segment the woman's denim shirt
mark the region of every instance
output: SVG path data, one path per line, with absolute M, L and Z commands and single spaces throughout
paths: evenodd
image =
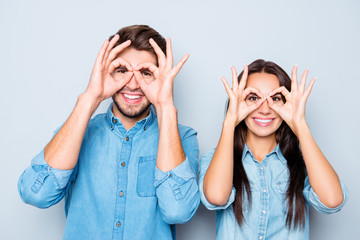
M 289 172 L 286 160 L 279 149 L 279 145 L 260 162 L 257 161 L 246 144 L 243 152 L 242 159 L 243 165 L 250 183 L 252 200 L 251 207 L 248 203 L 247 196 L 244 197 L 242 205 L 244 216 L 244 221 L 240 228 L 237 222 L 234 213 L 232 204 L 235 198 L 235 189 L 233 186 L 232 191 L 227 203 L 223 206 L 217 206 L 209 203 L 204 194 L 203 189 L 203 182 L 205 174 L 209 166 L 214 153 L 215 149 L 202 156 L 200 162 L 200 167 L 199 186 L 202 202 L 208 209 L 217 211 L 216 218 L 217 223 L 216 232 L 216 240 L 222 240 L 242 239 L 275 240 L 300 240 L 309 239 L 309 204 L 320 212 L 328 214 L 338 212 L 344 205 L 348 197 L 348 192 L 345 186 L 341 183 L 344 199 L 342 204 L 335 208 L 330 208 L 321 203 L 319 198 L 310 185 L 308 178 L 306 176 L 303 194 L 306 202 L 305 229 L 295 228 L 290 229 L 286 226 L 287 206 L 287 202 L 285 198 L 289 180 Z

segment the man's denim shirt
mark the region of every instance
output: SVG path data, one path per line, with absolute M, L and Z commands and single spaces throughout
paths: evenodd
M 223 206 L 217 206 L 210 203 L 206 198 L 203 191 L 203 183 L 204 177 L 212 159 L 215 149 L 201 157 L 200 164 L 199 187 L 201 195 L 201 201 L 209 210 L 216 210 L 216 219 L 217 223 L 216 234 L 216 240 L 243 239 L 274 240 L 309 240 L 309 204 L 320 212 L 329 214 L 339 211 L 345 203 L 348 197 L 348 192 L 345 186 L 341 183 L 343 191 L 344 200 L 342 204 L 335 208 L 329 208 L 322 203 L 319 198 L 310 185 L 308 177 L 306 177 L 303 193 L 306 203 L 305 229 L 293 228 L 289 229 L 286 225 L 287 207 L 287 202 L 285 198 L 289 180 L 289 172 L 286 159 L 283 156 L 280 150 L 279 145 L 260 162 L 257 161 L 246 144 L 242 156 L 243 165 L 250 183 L 252 199 L 251 205 L 249 205 L 246 194 L 243 198 L 243 202 L 242 206 L 245 220 L 239 228 L 234 213 L 232 204 L 235 198 L 235 189 L 233 186 L 232 191 L 227 203 Z
M 159 135 L 158 121 L 154 107 L 152 105 L 149 115 L 145 118 L 137 122 L 135 126 L 128 131 L 124 128 L 119 119 L 112 114 L 112 103 L 107 112 L 96 116 L 91 119 L 87 128 L 76 167 L 72 170 L 61 170 L 52 168 L 45 162 L 43 150 L 32 160 L 31 165 L 24 171 L 19 180 L 18 187 L 21 198 L 26 203 L 42 208 L 47 208 L 57 203 L 65 196 L 65 210 L 67 218 L 63 239 L 175 239 L 175 227 L 171 224 L 184 223 L 191 219 L 198 207 L 200 200 L 196 178 L 199 151 L 196 137 L 197 133 L 193 129 L 179 125 L 179 130 L 181 141 L 186 157 L 185 161 L 169 172 L 163 172 L 156 167 L 156 163 Z

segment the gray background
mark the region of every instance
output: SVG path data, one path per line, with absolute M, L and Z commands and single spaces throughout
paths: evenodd
M 46 210 L 42 210 L 23 204 L 17 193 L 17 180 L 23 170 L 29 165 L 31 158 L 37 154 L 50 139 L 54 130 L 68 117 L 79 95 L 86 87 L 97 52 L 105 38 L 124 26 L 135 24 L 148 24 L 167 37 L 172 37 L 176 62 L 187 52 L 191 55 L 175 82 L 175 99 L 179 114 L 179 122 L 197 129 L 201 155 L 217 144 L 222 125 L 226 95 L 219 77 L 223 74 L 229 81 L 231 76 L 230 65 L 234 65 L 240 70 L 241 66 L 258 58 L 275 61 L 289 73 L 292 66 L 298 63 L 299 71 L 310 68 L 310 77 L 318 77 L 307 105 L 307 120 L 318 144 L 349 189 L 351 197 L 341 212 L 327 217 L 312 211 L 310 222 L 311 239 L 358 239 L 360 234 L 358 225 L 360 196 L 358 174 L 360 168 L 358 151 L 360 144 L 358 94 L 360 87 L 359 64 L 360 44 L 360 5 L 358 1 L 229 1 L 105 1 L 0 1 L 0 105 L 1 109 L 0 140 L 0 182 L 1 186 L 0 209 L 0 239 L 61 239 L 65 221 L 63 202 Z M 215 239 L 215 214 L 201 206 L 193 219 L 188 223 L 178 227 L 178 239 Z M 109 102 L 100 105 L 99 111 L 103 111 Z

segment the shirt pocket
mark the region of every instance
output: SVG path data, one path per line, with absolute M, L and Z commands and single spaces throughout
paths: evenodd
M 156 156 L 140 156 L 139 159 L 138 166 L 137 187 L 137 192 L 138 196 L 143 197 L 151 197 L 156 195 L 154 183 L 155 174 L 156 160 Z
M 281 209 L 284 214 L 287 214 L 287 205 L 286 194 L 289 182 L 288 180 L 280 180 L 275 183 L 275 188 L 277 192 L 277 194 L 276 194 L 280 200 L 282 205 Z

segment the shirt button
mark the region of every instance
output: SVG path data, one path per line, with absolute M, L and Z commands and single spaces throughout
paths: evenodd
M 117 120 L 115 119 L 113 119 L 113 123 L 117 123 Z
M 264 214 L 266 214 L 266 211 L 264 210 L 261 212 Z
M 172 174 L 170 172 L 169 177 L 172 177 Z
M 263 236 L 259 236 L 259 238 L 260 240 L 263 239 Z
M 129 137 L 127 135 L 126 137 L 126 141 L 129 141 Z
M 267 190 L 265 189 L 263 189 L 263 192 L 267 192 Z
M 262 170 L 265 168 L 261 167 L 259 168 Z
M 144 126 L 144 132 L 146 130 L 146 126 Z
M 111 125 L 111 128 L 113 128 L 113 125 Z
M 122 162 L 121 165 L 123 167 L 125 167 L 126 163 L 125 165 L 125 162 Z
M 124 194 L 123 191 L 120 191 L 119 195 L 121 196 L 119 197 L 123 197 Z
M 119 228 L 121 225 L 122 224 L 118 221 L 116 224 L 117 227 Z

